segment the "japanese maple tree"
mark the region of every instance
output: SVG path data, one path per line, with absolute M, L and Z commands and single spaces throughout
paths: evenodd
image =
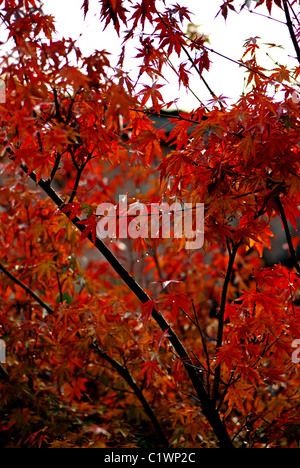
M 209 82 L 212 55 L 220 53 L 231 63 L 230 54 L 213 50 L 192 22 L 188 2 L 173 3 L 162 0 L 99 0 L 99 28 L 113 27 L 122 41 L 115 64 L 105 48 L 84 56 L 76 41 L 55 35 L 55 15 L 46 14 L 39 0 L 0 0 L 1 27 L 7 36 L 1 57 L 1 70 L 6 93 L 0 108 L 1 173 L 0 186 L 0 338 L 6 349 L 6 358 L 0 368 L 0 442 L 2 447 L 66 448 L 81 447 L 266 448 L 295 448 L 299 446 L 300 378 L 296 346 L 300 333 L 298 237 L 297 233 L 300 199 L 299 100 L 300 47 L 299 4 L 296 0 L 216 1 L 216 15 L 222 15 L 229 25 L 231 16 L 246 8 L 270 21 L 280 10 L 295 52 L 293 68 L 276 62 L 271 70 L 258 60 L 259 40 L 253 36 L 246 41 L 244 55 L 236 63 L 245 70 L 246 88 L 236 103 L 228 105 L 225 97 L 216 95 Z M 123 239 L 118 228 L 122 217 L 119 195 L 127 196 L 131 205 L 170 202 L 204 204 L 204 242 L 200 249 L 187 249 L 187 237 L 139 236 Z M 190 77 L 197 76 L 211 94 L 211 99 L 189 111 L 168 112 L 176 102 L 166 102 L 163 90 L 165 71 L 169 66 L 176 73 L 178 86 L 191 92 Z M 285 262 L 266 263 L 264 252 L 273 248 L 274 223 L 279 218 L 285 235 L 288 255 Z M 115 237 L 103 239 L 96 232 L 102 218 L 96 210 L 101 203 L 112 203 L 118 216 Z M 134 72 L 127 69 L 128 46 L 134 39 L 137 43 Z M 161 116 L 170 120 L 171 132 L 156 126 Z M 83 0 L 82 15 L 88 17 L 92 1 Z

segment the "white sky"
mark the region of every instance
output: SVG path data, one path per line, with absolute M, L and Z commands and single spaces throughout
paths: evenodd
M 248 38 L 257 36 L 261 38 L 261 43 L 274 43 L 284 46 L 286 50 L 274 49 L 267 49 L 274 60 L 284 64 L 288 62 L 293 66 L 298 63 L 290 57 L 295 55 L 288 31 L 285 25 L 251 13 L 245 7 L 239 15 L 230 11 L 226 23 L 221 14 L 216 18 L 215 17 L 223 0 L 166 0 L 166 4 L 173 4 L 177 3 L 187 6 L 193 14 L 193 23 L 201 25 L 200 31 L 209 35 L 210 41 L 209 47 L 238 61 L 244 52 L 243 45 Z M 100 3 L 96 0 L 90 0 L 90 10 L 84 22 L 81 7 L 84 0 L 44 0 L 44 10 L 55 17 L 57 30 L 65 38 L 71 37 L 78 40 L 77 44 L 86 56 L 96 49 L 101 50 L 106 49 L 117 56 L 120 52 L 120 42 L 113 28 L 108 27 L 103 33 L 103 27 L 99 20 L 100 12 Z M 205 72 L 203 75 L 216 94 L 230 97 L 229 104 L 235 102 L 243 91 L 245 70 L 230 62 L 214 54 L 210 54 L 210 58 L 213 62 L 210 72 Z M 167 102 L 179 96 L 178 107 L 187 110 L 199 106 L 198 102 L 191 93 L 186 94 L 184 90 L 179 90 L 176 81 L 176 77 L 171 71 L 167 76 L 169 84 L 161 90 Z M 190 87 L 202 101 L 206 101 L 212 97 L 196 75 L 194 80 L 190 81 Z M 261 54 L 262 62 L 266 68 L 272 68 L 274 65 L 265 53 Z M 274 6 L 274 12 L 277 18 L 285 21 L 284 15 L 278 7 Z M 131 58 L 136 54 L 135 48 L 138 44 L 133 42 L 130 51 Z M 255 11 L 269 15 L 267 10 L 260 7 Z M 129 60 L 125 63 L 129 68 L 134 65 L 134 60 Z

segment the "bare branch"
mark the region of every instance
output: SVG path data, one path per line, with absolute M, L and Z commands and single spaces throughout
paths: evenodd
M 282 221 L 285 233 L 291 256 L 293 266 L 294 266 L 299 274 L 300 274 L 300 266 L 298 262 L 297 255 L 293 245 L 292 238 L 289 227 L 288 223 L 282 203 L 279 197 L 277 197 L 276 200 Z
M 292 21 L 290 16 L 288 4 L 287 0 L 283 0 L 283 2 L 284 10 L 287 22 L 287 27 L 288 27 L 292 42 L 293 42 L 294 47 L 297 57 L 299 64 L 300 62 L 300 49 L 298 43 L 293 27 Z
M 219 313 L 218 317 L 219 321 L 217 340 L 217 351 L 222 345 L 223 340 L 224 318 L 226 304 L 228 288 L 231 278 L 233 270 L 234 263 L 237 251 L 241 243 L 234 244 L 231 250 L 228 239 L 227 241 L 227 246 L 229 255 L 229 259 L 225 278 L 222 291 L 221 301 Z M 218 395 L 219 386 L 220 382 L 221 368 L 221 363 L 215 368 L 215 377 L 213 387 L 213 401 L 216 402 Z
M 19 286 L 28 294 L 38 302 L 48 313 L 53 314 L 53 311 L 51 307 L 47 304 L 38 296 L 27 286 L 13 275 L 0 263 L 0 270 L 8 276 L 13 282 Z
M 226 428 L 225 424 L 221 421 L 220 416 L 206 391 L 200 378 L 198 370 L 194 366 L 192 360 L 181 341 L 165 319 L 157 309 L 153 306 L 152 313 L 152 317 L 156 322 L 163 332 L 167 331 L 169 336 L 168 339 L 180 357 L 201 403 L 203 413 L 211 425 L 218 440 L 221 448 L 234 448 Z M 140 301 L 143 304 L 151 300 L 149 296 L 123 266 L 101 239 L 96 237 L 94 244 L 91 233 L 87 237 L 104 257 L 119 276 Z M 35 172 L 30 173 L 24 164 L 20 166 L 26 174 L 40 186 L 43 190 L 60 209 L 66 204 L 52 188 L 49 180 L 45 182 L 42 178 L 38 181 Z M 77 227 L 81 233 L 85 227 L 79 223 L 80 219 L 76 217 L 70 221 Z M 68 212 L 64 214 L 68 217 Z
M 109 363 L 128 384 L 131 388 L 141 403 L 146 413 L 152 422 L 162 443 L 163 447 L 168 447 L 169 443 L 153 410 L 144 396 L 142 391 L 137 385 L 126 366 L 123 366 L 111 357 L 104 351 L 100 349 L 96 342 L 94 342 L 93 346 L 96 352 L 104 359 Z

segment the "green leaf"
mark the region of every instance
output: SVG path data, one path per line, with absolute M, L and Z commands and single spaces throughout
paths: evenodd
M 71 304 L 72 301 L 72 297 L 67 293 L 63 293 L 62 296 L 57 296 L 56 301 L 57 303 L 61 303 L 66 302 L 67 304 Z

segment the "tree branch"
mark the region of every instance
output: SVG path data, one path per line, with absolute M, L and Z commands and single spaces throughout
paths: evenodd
M 57 171 L 58 170 L 61 158 L 61 153 L 57 153 L 55 160 L 55 163 L 52 170 L 50 178 L 52 182 L 52 180 L 53 180 Z
M 0 263 L 0 270 L 7 276 L 16 284 L 20 287 L 28 294 L 36 300 L 44 309 L 48 311 L 48 313 L 53 314 L 53 310 L 41 299 L 27 286 L 13 275 Z M 7 380 L 9 379 L 9 375 L 4 367 L 0 364 L 0 378 Z
M 77 171 L 77 173 L 74 185 L 72 191 L 72 193 L 68 202 L 68 203 L 72 203 L 77 193 L 77 192 L 82 174 L 88 162 L 93 158 L 94 148 L 89 154 L 84 162 L 79 166 L 76 161 L 74 155 L 72 155 L 71 154 L 73 163 Z
M 279 197 L 279 195 L 276 199 L 276 202 L 279 210 L 283 225 L 289 249 L 291 256 L 293 266 L 294 266 L 299 274 L 300 274 L 300 266 L 298 262 L 297 255 L 293 245 L 292 238 L 289 227 L 287 219 L 285 213 L 284 208 Z
M 180 46 L 181 48 L 185 53 L 188 59 L 192 66 L 196 71 L 200 78 L 203 82 L 206 87 L 213 98 L 216 98 L 217 96 L 203 77 L 202 74 L 198 68 L 196 67 L 193 59 L 186 48 L 182 43 Z M 158 12 L 158 15 L 161 21 L 163 22 L 167 29 L 175 29 L 170 26 L 170 25 L 166 23 L 160 14 Z M 220 103 L 220 107 L 222 108 L 223 107 L 222 103 Z
M 0 270 L 8 276 L 13 282 L 19 286 L 28 294 L 38 302 L 49 314 L 53 314 L 53 312 L 52 308 L 48 305 L 27 286 L 21 281 L 18 279 L 12 274 L 0 263 Z
M 226 428 L 219 415 L 212 401 L 209 397 L 202 383 L 197 369 L 195 369 L 191 358 L 174 331 L 157 309 L 153 306 L 152 313 L 152 317 L 156 322 L 163 332 L 168 331 L 169 340 L 181 359 L 201 403 L 203 413 L 211 425 L 218 440 L 221 448 L 234 448 Z M 143 289 L 128 272 L 104 243 L 97 236 L 94 244 L 91 233 L 87 237 L 98 250 L 106 259 L 114 270 L 124 282 L 127 286 L 143 304 L 151 300 L 147 293 Z M 34 172 L 29 173 L 25 165 L 20 165 L 23 170 L 31 179 L 35 181 L 58 207 L 61 208 L 66 204 L 64 202 L 52 188 L 49 180 L 45 181 L 41 178 L 38 182 Z M 82 233 L 85 227 L 79 223 L 80 219 L 76 217 L 70 221 L 78 228 Z M 69 213 L 64 213 L 67 217 Z
M 225 278 L 222 291 L 221 301 L 219 313 L 218 318 L 219 318 L 219 322 L 217 340 L 217 350 L 222 346 L 223 338 L 224 322 L 224 318 L 227 296 L 228 288 L 231 278 L 233 270 L 234 263 L 237 251 L 241 243 L 234 244 L 231 250 L 229 243 L 227 239 L 227 246 L 229 254 L 229 259 Z M 221 369 L 221 363 L 215 368 L 215 375 L 213 387 L 213 396 L 212 398 L 215 403 L 217 399 L 220 381 Z
M 5 368 L 0 364 L 0 378 L 4 380 L 9 380 L 9 375 Z
M 192 66 L 196 71 L 200 78 L 203 82 L 209 92 L 213 98 L 217 98 L 216 94 L 214 92 L 205 79 L 200 71 L 197 66 L 195 66 L 193 58 L 191 56 L 186 48 L 181 44 L 181 48 L 185 53 Z M 224 107 L 222 103 L 220 101 L 220 107 L 222 108 Z
M 148 402 L 144 396 L 142 391 L 137 385 L 131 375 L 126 366 L 123 366 L 112 358 L 106 353 L 99 348 L 98 346 L 94 341 L 93 346 L 96 352 L 109 363 L 128 384 L 131 388 L 136 396 L 140 401 L 146 413 L 150 419 L 153 425 L 156 430 L 158 435 L 161 440 L 163 446 L 167 448 L 169 445 L 168 441 L 154 412 Z
M 157 432 L 165 447 L 168 447 L 168 442 L 160 425 L 152 409 L 145 398 L 142 392 L 136 384 L 130 374 L 127 368 L 122 366 L 114 360 L 108 356 L 105 352 L 101 351 L 99 347 L 94 343 L 93 345 L 93 349 L 96 349 L 97 353 L 107 361 L 118 371 L 119 375 L 125 379 L 141 402 L 147 414 L 151 420 Z M 53 310 L 43 301 L 28 287 L 22 282 L 13 275 L 0 263 L 0 270 L 8 276 L 12 281 L 23 289 L 41 305 L 51 314 L 53 314 Z M 0 363 L 0 378 L 8 379 L 9 375 L 2 365 Z M 59 276 L 57 275 L 60 293 L 62 296 L 61 288 L 59 280 Z
M 297 57 L 299 64 L 300 62 L 300 50 L 295 33 L 294 31 L 292 22 L 289 11 L 288 4 L 287 0 L 283 0 L 283 2 L 284 10 L 287 22 L 287 27 L 288 27 L 292 42 L 293 42 L 294 47 Z

